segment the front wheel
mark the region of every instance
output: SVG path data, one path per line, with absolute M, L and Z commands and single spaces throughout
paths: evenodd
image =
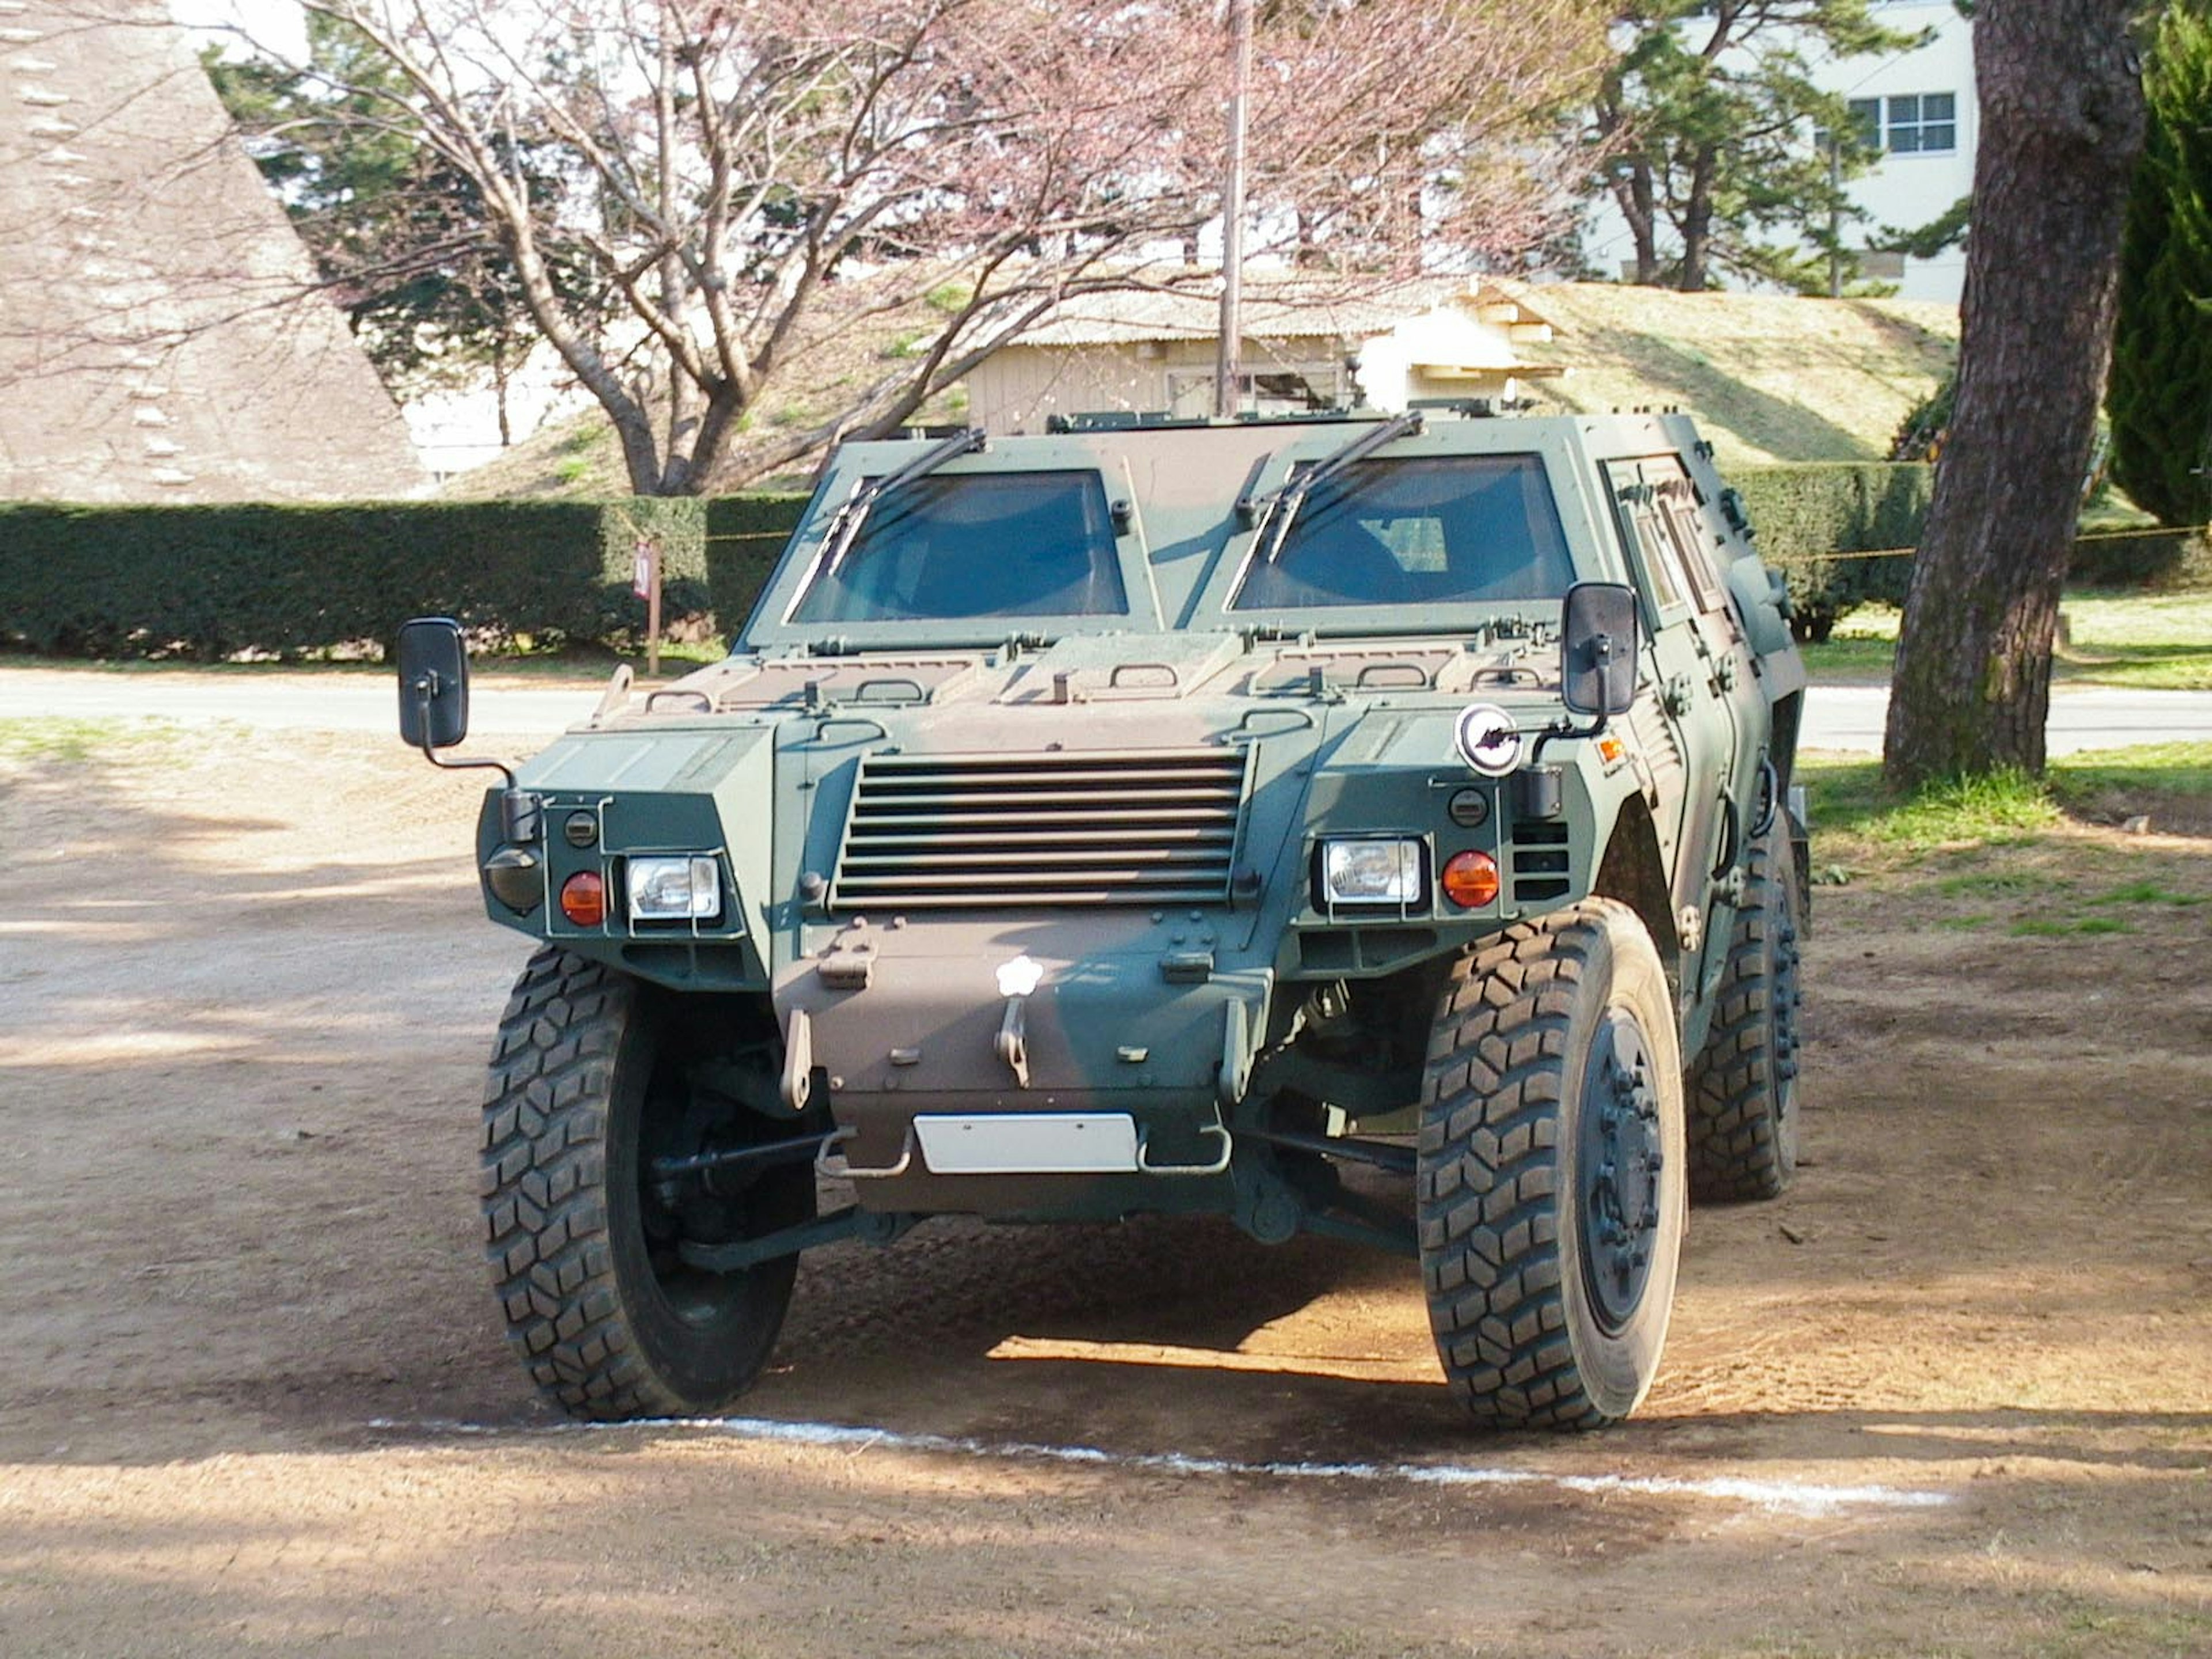
M 1614 901 L 1594 898 L 1513 928 L 1453 966 L 1432 1025 L 1418 1152 L 1417 1192 L 1420 1255 L 1432 1331 L 1449 1382 L 1475 1418 L 1498 1425 L 1588 1429 L 1624 1418 L 1643 1400 L 1655 1376 L 1668 1322 L 1686 1209 L 1683 1104 L 1678 1042 L 1663 966 L 1636 913 Z
M 681 1246 L 757 1237 L 810 1219 L 815 1206 L 811 1165 L 779 1164 L 742 1182 L 669 1178 L 653 1166 L 762 1140 L 768 1125 L 744 1101 L 748 1076 L 774 1077 L 743 1017 L 678 1018 L 679 1002 L 609 968 L 549 945 L 526 966 L 502 1018 L 484 1105 L 482 1189 L 489 1262 L 509 1333 L 539 1389 L 573 1416 L 603 1420 L 712 1413 L 750 1387 L 766 1361 L 787 1311 L 797 1267 L 793 1255 L 732 1273 L 705 1272 L 685 1262 Z

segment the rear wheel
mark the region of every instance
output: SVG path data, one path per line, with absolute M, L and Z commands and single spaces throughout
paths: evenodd
M 1688 1078 L 1691 1194 L 1699 1201 L 1771 1199 L 1780 1195 L 1794 1175 L 1798 1143 L 1799 884 L 1785 822 L 1778 817 L 1751 848 L 1744 902 L 1737 915 L 1708 1039 Z
M 678 1017 L 681 1003 L 599 963 L 547 946 L 525 968 L 502 1018 L 484 1107 L 482 1188 L 489 1265 L 508 1329 L 538 1388 L 574 1416 L 602 1419 L 710 1413 L 749 1388 L 768 1358 L 787 1309 L 797 1265 L 793 1255 L 732 1273 L 706 1272 L 684 1261 L 681 1246 L 751 1238 L 805 1221 L 815 1212 L 811 1165 L 785 1164 L 745 1178 L 656 1174 L 655 1163 L 743 1146 L 769 1138 L 770 1124 L 746 1104 L 755 1088 L 774 1088 L 774 1066 L 744 1046 L 744 1022 Z
M 1680 1065 L 1670 997 L 1658 955 L 1635 912 L 1612 900 L 1592 899 L 1514 928 L 1455 966 L 1433 1022 L 1416 1174 L 1420 1253 L 1432 1330 L 1449 1382 L 1476 1418 L 1500 1425 L 1589 1428 L 1626 1417 L 1649 1391 L 1668 1328 L 1686 1206 Z

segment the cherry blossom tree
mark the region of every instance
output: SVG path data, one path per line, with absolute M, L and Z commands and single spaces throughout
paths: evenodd
M 329 86 L 331 119 L 375 124 L 426 148 L 472 185 L 481 241 L 507 265 L 532 325 L 607 412 L 638 493 L 688 494 L 787 467 L 842 436 L 889 431 L 1064 299 L 1090 291 L 1218 283 L 1188 258 L 1218 217 L 1227 53 L 1208 0 L 302 0 L 307 9 L 356 33 L 380 70 L 372 82 Z M 1408 6 L 1382 0 L 1289 0 L 1264 9 L 1249 106 L 1253 168 L 1248 248 L 1285 251 L 1353 284 L 1445 262 L 1472 269 L 1516 260 L 1556 228 L 1580 158 L 1558 140 L 1560 112 L 1586 90 L 1603 57 L 1602 10 L 1580 0 Z M 839 346 L 891 333 L 904 342 L 787 428 L 753 424 L 764 392 L 805 375 Z

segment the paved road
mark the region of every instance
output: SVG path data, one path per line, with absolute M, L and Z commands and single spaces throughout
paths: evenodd
M 2212 741 L 2212 691 L 2142 691 L 2100 687 L 2060 688 L 2054 691 L 2046 734 L 2048 751 L 2054 755 L 2158 742 Z M 1887 703 L 1886 686 L 1815 686 L 1808 695 L 1802 743 L 1807 747 L 1875 755 L 1881 752 Z
M 195 672 L 0 669 L 0 719 L 47 716 L 101 720 L 150 714 L 185 722 L 231 721 L 256 728 L 395 732 L 397 693 L 388 681 L 368 675 L 209 673 Z M 2048 744 L 2053 754 L 2161 741 L 2212 741 L 2212 693 L 2061 688 L 2053 696 Z M 547 738 L 591 714 L 600 690 L 595 684 L 512 683 L 490 680 L 472 687 L 472 726 L 480 732 L 510 738 Z M 1880 752 L 1887 702 L 1885 687 L 1816 685 L 1809 699 L 1803 741 L 1808 748 L 1871 754 Z

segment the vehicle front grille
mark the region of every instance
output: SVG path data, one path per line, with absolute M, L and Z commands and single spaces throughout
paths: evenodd
M 1168 750 L 868 756 L 862 759 L 830 902 L 838 909 L 1218 902 L 1228 895 L 1249 750 L 1209 747 Z

